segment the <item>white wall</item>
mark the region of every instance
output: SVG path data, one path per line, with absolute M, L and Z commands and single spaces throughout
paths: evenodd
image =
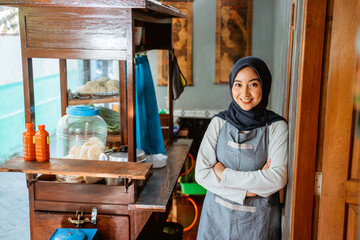
M 174 109 L 226 109 L 230 101 L 229 90 L 228 85 L 215 85 L 215 38 L 216 34 L 215 30 L 216 22 L 216 0 L 197 0 L 193 2 L 193 82 L 194 86 L 186 87 L 183 93 L 178 100 L 175 101 L 174 105 Z M 155 86 L 157 81 L 157 51 L 152 51 L 156 53 L 150 53 L 148 54 L 151 65 Z M 166 106 L 164 98 L 167 94 L 166 87 L 156 87 L 156 91 L 158 98 L 158 102 L 159 108 L 165 108 Z
M 16 82 L 22 82 L 22 72 L 21 57 L 20 40 L 20 36 L 7 36 L 1 35 L 0 38 L 0 85 L 10 84 Z
M 218 110 L 227 108 L 231 100 L 228 85 L 214 85 L 215 71 L 215 52 L 216 0 L 197 0 L 193 2 L 193 80 L 194 86 L 187 86 L 179 99 L 174 102 L 174 110 L 191 110 L 198 109 L 207 110 L 214 109 Z M 262 58 L 267 64 L 273 75 L 272 93 L 269 100 L 269 109 L 274 110 L 280 114 L 282 114 L 284 83 L 286 79 L 287 59 L 288 24 L 289 12 L 289 5 L 288 1 L 262 0 L 254 0 L 253 5 L 252 48 L 252 55 Z M 159 108 L 166 108 L 167 87 L 157 86 L 157 51 L 149 51 L 148 55 L 156 91 Z

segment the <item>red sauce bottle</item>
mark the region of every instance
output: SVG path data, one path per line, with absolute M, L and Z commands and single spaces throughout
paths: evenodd
M 36 159 L 35 152 L 35 131 L 33 128 L 33 124 L 31 123 L 26 123 L 26 129 L 23 133 L 22 135 L 23 139 L 23 157 L 25 161 L 33 161 Z
M 39 162 L 44 162 L 49 161 L 50 156 L 49 151 L 49 135 L 47 131 L 45 129 L 45 125 L 38 125 L 38 130 L 35 135 L 35 140 L 36 156 L 36 160 Z

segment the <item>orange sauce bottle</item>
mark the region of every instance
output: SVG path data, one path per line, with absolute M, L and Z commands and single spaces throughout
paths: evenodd
M 35 131 L 33 128 L 33 124 L 31 123 L 26 123 L 26 129 L 23 133 L 22 135 L 23 139 L 23 157 L 25 161 L 33 161 L 36 159 L 35 152 Z
M 47 131 L 45 129 L 45 125 L 38 125 L 38 130 L 35 135 L 35 142 L 36 156 L 36 160 L 39 162 L 44 162 L 49 161 L 50 156 L 49 151 L 49 135 Z

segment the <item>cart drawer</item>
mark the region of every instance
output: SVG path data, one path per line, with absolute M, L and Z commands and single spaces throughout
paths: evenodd
M 32 233 L 32 239 L 41 240 L 46 240 L 50 239 L 50 238 L 57 228 L 75 228 L 76 226 L 68 221 L 68 218 L 76 218 L 74 213 L 43 212 L 35 212 L 34 230 Z M 100 239 L 112 239 L 116 240 L 121 239 L 129 239 L 129 216 L 111 215 L 97 215 L 97 223 L 95 226 L 91 223 L 87 223 L 83 224 L 80 228 L 97 228 L 99 233 Z M 84 214 L 83 219 L 87 217 L 87 218 L 91 219 L 91 214 Z
M 133 186 L 134 182 L 133 180 L 126 192 L 124 186 L 114 186 L 102 184 L 80 184 L 64 183 L 54 182 L 48 181 L 50 182 L 35 182 L 35 200 L 64 202 L 83 203 L 115 204 L 123 204 L 134 203 L 134 193 Z

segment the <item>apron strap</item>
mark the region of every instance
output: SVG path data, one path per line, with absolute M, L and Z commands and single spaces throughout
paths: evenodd
M 268 129 L 268 122 L 266 109 L 264 112 L 266 125 L 265 132 L 265 140 L 267 147 L 269 144 Z M 268 149 L 267 150 L 268 152 Z
M 268 122 L 266 110 L 264 112 L 265 117 L 266 127 L 268 126 Z

